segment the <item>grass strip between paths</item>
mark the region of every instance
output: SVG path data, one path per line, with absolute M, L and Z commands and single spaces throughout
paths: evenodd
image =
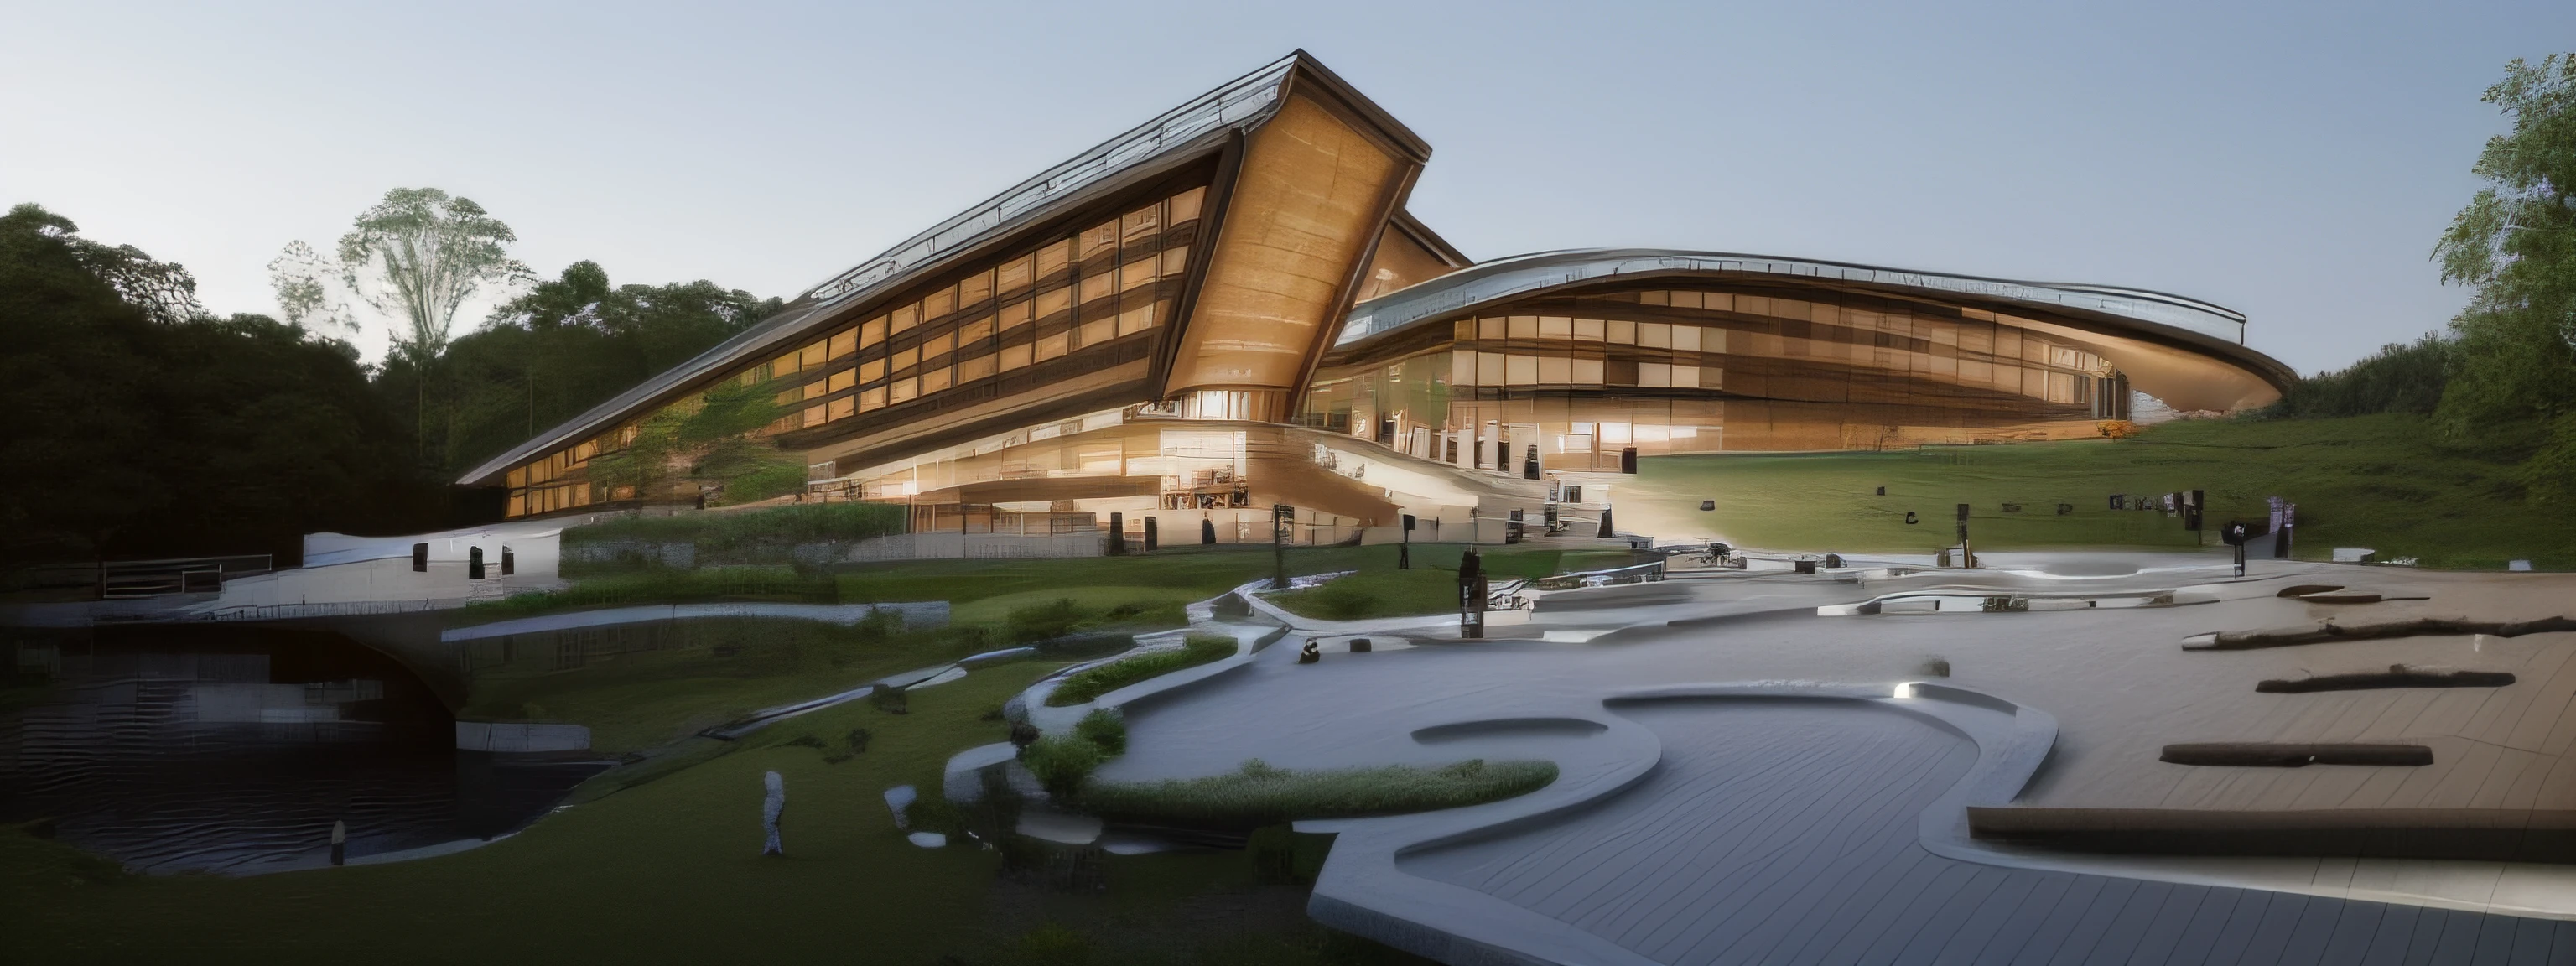
M 1297 820 L 1389 815 L 1460 807 L 1507 799 L 1542 788 L 1555 780 L 1559 768 L 1549 761 L 1512 761 L 1489 763 L 1477 758 L 1438 768 L 1405 765 L 1300 771 L 1272 768 L 1255 758 L 1233 774 L 1196 779 L 1138 783 L 1086 783 L 1076 801 L 1082 810 L 1113 822 L 1215 829 L 1247 829 Z
M 1048 695 L 1047 704 L 1055 708 L 1088 702 L 1108 692 L 1152 677 L 1234 656 L 1237 642 L 1231 637 L 1211 634 L 1189 634 L 1181 649 L 1156 651 L 1120 659 L 1072 674 Z

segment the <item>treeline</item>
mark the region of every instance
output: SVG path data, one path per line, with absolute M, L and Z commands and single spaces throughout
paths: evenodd
M 397 353 L 380 366 L 365 366 L 349 343 L 262 315 L 213 316 L 196 303 L 194 282 L 181 266 L 83 237 L 72 220 L 24 203 L 0 217 L 0 476 L 10 481 L 0 514 L 0 564 L 267 552 L 293 562 L 306 532 L 401 533 L 463 525 L 499 516 L 499 493 L 451 487 L 456 474 L 710 347 L 775 310 L 778 303 L 702 281 L 664 286 L 612 286 L 600 266 L 583 261 L 508 302 L 486 326 L 428 353 Z
M 413 410 L 427 471 L 449 480 L 551 427 L 576 416 L 659 373 L 676 366 L 777 311 L 782 303 L 702 280 L 680 284 L 612 286 L 604 268 L 582 260 L 502 306 L 484 327 L 454 340 L 435 356 L 390 355 L 375 381 L 390 404 Z
M 2391 344 L 2343 369 L 2300 379 L 2264 415 L 2271 418 L 2327 418 L 2397 412 L 2431 415 L 2437 411 L 2446 388 L 2454 354 L 2453 343 L 2439 335 L 2429 334 L 2410 344 Z
M 2453 440 L 2520 459 L 2520 480 L 2531 498 L 2544 502 L 2576 500 L 2576 192 L 2576 55 L 2558 54 L 2535 64 L 2516 59 L 2484 97 L 2509 119 L 2510 131 L 2489 140 L 2473 170 L 2486 184 L 2456 216 L 2434 249 L 2444 281 L 2469 287 L 2471 300 L 2446 330 L 2409 345 L 2391 345 L 2343 370 L 2300 380 L 2267 415 L 2302 417 L 2397 412 L 2425 413 Z
M 129 246 L 113 247 L 79 237 L 73 221 L 24 203 L 0 217 L 0 410 L 6 410 L 6 441 L 0 443 L 0 477 L 8 480 L 5 553 L 17 561 L 262 552 L 293 554 L 305 530 L 403 529 L 441 522 L 451 512 L 444 490 L 424 484 L 410 460 L 408 431 L 387 410 L 352 348 L 259 315 L 210 316 L 195 304 L 193 279 Z

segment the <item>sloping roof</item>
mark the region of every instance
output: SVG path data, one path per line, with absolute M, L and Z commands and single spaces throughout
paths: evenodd
M 2286 366 L 2244 345 L 2245 315 L 2198 299 L 2147 290 L 2084 284 L 2021 281 L 1752 254 L 1658 249 L 1579 249 L 1526 254 L 1487 261 L 1356 305 L 1335 344 L 1345 347 L 1418 322 L 1450 318 L 1468 310 L 1553 289 L 1658 274 L 1724 273 L 1794 282 L 1833 282 L 1889 290 L 1909 290 L 1948 297 L 2026 305 L 2105 322 L 2110 326 L 2188 346 L 2233 361 L 2281 388 L 2296 378 Z
M 637 410 L 807 335 L 806 327 L 850 305 L 917 280 L 964 254 L 1089 198 L 1087 192 L 1123 173 L 1212 150 L 1222 144 L 1224 131 L 1256 128 L 1277 111 L 1292 77 L 1305 76 L 1336 95 L 1418 159 L 1428 158 L 1428 145 L 1300 49 L 1222 85 L 1013 186 L 806 291 L 780 312 L 710 349 L 481 464 L 456 480 L 461 485 L 492 485 L 512 466 L 602 432 Z

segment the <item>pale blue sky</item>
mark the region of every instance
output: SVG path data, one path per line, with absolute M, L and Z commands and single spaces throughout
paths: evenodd
M 34 200 L 79 222 L 86 233 L 187 264 L 215 312 L 274 310 L 263 266 L 290 239 L 325 247 L 388 186 L 436 186 L 476 199 L 519 230 L 519 255 L 544 274 L 589 257 L 622 283 L 697 279 L 788 297 L 1024 176 L 1291 49 L 1304 46 L 1435 145 L 1411 208 L 1473 257 L 1604 244 L 1712 248 L 2021 278 L 2141 286 L 2205 298 L 2249 314 L 2251 344 L 2309 372 L 2442 325 L 2463 300 L 2425 260 L 2434 237 L 2476 186 L 2467 168 L 2501 119 L 2477 98 L 2508 60 L 2576 48 L 2576 4 L 2538 0 L 2406 4 L 2058 3 L 1953 5 L 1263 3 L 1073 4 L 162 4 L 0 1 L 0 204 Z

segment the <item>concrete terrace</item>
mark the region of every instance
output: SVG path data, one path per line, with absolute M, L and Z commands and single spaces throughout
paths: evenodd
M 2364 808 L 2570 809 L 2576 802 L 2566 751 L 2575 735 L 2576 635 L 2405 639 L 2221 652 L 2182 650 L 2197 633 L 2445 614 L 2524 620 L 2576 596 L 2576 579 L 2258 562 L 2250 579 L 2233 581 L 2209 554 L 2119 560 L 2018 560 L 2029 569 L 1886 576 L 1737 574 L 1550 594 L 1501 640 L 1457 643 L 1448 618 L 1424 618 L 1412 628 L 1301 626 L 1239 671 L 1131 710 L 1130 751 L 1101 770 L 1106 781 L 1221 774 L 1253 756 L 1288 769 L 1540 757 L 1559 762 L 1559 782 L 1521 799 L 1425 815 L 1306 824 L 1341 833 L 1313 904 L 1318 919 L 1453 962 L 2557 962 L 2576 957 L 2576 866 L 2466 859 L 2096 854 L 2000 844 L 1967 835 L 1964 805 L 2250 810 Z M 2433 766 L 2211 767 L 2159 762 L 2161 746 L 2183 741 L 2414 741 L 2434 748 Z M 1944 586 L 1965 594 L 2178 591 L 2182 605 L 2125 609 L 1820 616 L 1817 609 Z M 2372 669 L 2398 663 L 2514 671 L 2506 687 L 2256 693 L 2257 680 Z M 1294 664 L 1303 635 L 1395 632 L 1422 646 Z M 2429 600 L 2329 606 L 2274 595 L 2289 583 L 2328 583 Z M 1640 693 L 1696 689 L 1722 698 L 1646 701 Z M 1892 698 L 1904 681 L 1943 697 Z M 1947 680 L 1926 674 L 1932 658 L 1949 662 Z

